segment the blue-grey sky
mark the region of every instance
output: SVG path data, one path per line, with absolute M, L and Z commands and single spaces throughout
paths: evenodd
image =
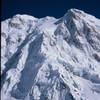
M 2 0 L 2 7 L 1 20 L 7 19 L 7 18 L 11 17 L 16 14 L 26 14 L 31 15 L 35 17 L 39 18 L 47 16 L 53 16 L 57 18 L 61 17 L 66 13 L 68 9 L 72 8 L 76 8 L 81 10 L 85 10 L 84 11 L 97 17 L 98 18 L 100 18 L 100 0 Z

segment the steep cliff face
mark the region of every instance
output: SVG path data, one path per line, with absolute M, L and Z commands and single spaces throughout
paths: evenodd
M 62 18 L 58 19 L 53 18 L 48 16 L 44 18 L 39 19 L 28 15 L 16 15 L 9 19 L 2 21 L 1 26 L 1 33 L 2 31 L 1 38 L 1 99 L 4 100 L 99 100 L 100 96 L 100 20 L 91 15 L 79 10 L 75 9 L 70 9 Z

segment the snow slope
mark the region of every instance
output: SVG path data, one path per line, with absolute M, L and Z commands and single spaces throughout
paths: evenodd
M 71 9 L 61 18 L 57 19 L 53 17 L 48 16 L 43 18 L 38 19 L 28 15 L 16 15 L 6 20 L 1 22 L 1 33 L 2 31 L 1 38 L 1 100 L 100 100 L 100 20 L 91 15 L 79 10 L 75 9 Z

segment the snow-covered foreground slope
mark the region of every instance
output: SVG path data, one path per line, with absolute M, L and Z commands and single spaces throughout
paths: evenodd
M 58 19 L 51 17 L 47 17 L 39 19 L 31 16 L 25 15 L 17 15 L 12 18 L 6 20 L 1 23 L 1 66 L 1 99 L 4 100 L 100 100 L 100 20 L 94 17 L 79 10 L 75 9 L 70 9 L 62 18 Z

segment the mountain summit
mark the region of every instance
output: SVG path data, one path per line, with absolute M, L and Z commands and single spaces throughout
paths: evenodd
M 1 100 L 100 100 L 100 19 L 95 18 L 95 17 L 84 12 L 80 10 L 75 9 L 71 9 L 61 18 L 57 19 L 53 17 L 48 16 L 43 18 L 37 18 L 27 15 L 16 15 L 6 20 L 1 22 L 1 79 Z

